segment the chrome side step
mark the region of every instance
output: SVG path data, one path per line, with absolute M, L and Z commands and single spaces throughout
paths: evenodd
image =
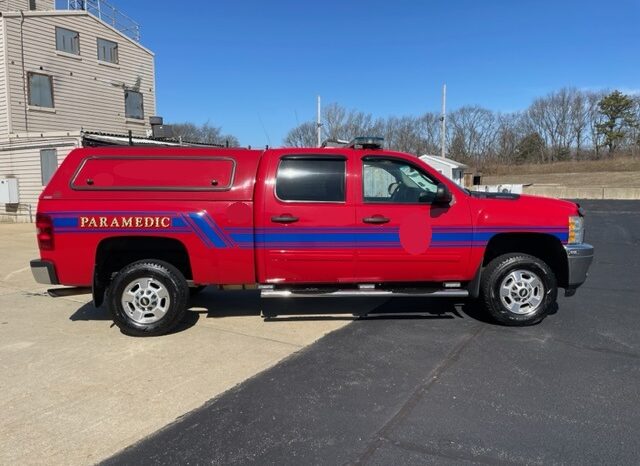
M 469 296 L 468 291 L 461 289 L 431 290 L 372 290 L 368 289 L 362 290 L 357 289 L 349 290 L 336 290 L 324 292 L 320 290 L 307 291 L 303 290 L 285 290 L 261 289 L 261 298 L 294 298 L 347 297 L 437 297 L 464 298 Z

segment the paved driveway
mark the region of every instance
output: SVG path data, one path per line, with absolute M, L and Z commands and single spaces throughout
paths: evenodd
M 107 312 L 88 304 L 89 296 L 50 299 L 45 293 L 46 287 L 35 284 L 28 267 L 30 259 L 37 257 L 34 225 L 0 224 L 0 464 L 90 464 L 105 458 L 160 428 L 219 394 L 298 351 L 328 332 L 345 325 L 346 319 L 266 323 L 259 317 L 261 304 L 256 294 L 243 292 L 224 294 L 208 291 L 195 302 L 187 323 L 178 333 L 156 338 L 133 338 L 124 336 L 112 324 Z

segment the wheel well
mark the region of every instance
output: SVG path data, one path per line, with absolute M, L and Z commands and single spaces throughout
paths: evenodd
M 483 267 L 487 265 L 493 259 L 501 255 L 509 253 L 522 253 L 531 255 L 542 260 L 551 268 L 555 275 L 559 286 L 566 287 L 568 282 L 568 267 L 566 253 L 560 240 L 552 235 L 537 233 L 501 233 L 492 237 L 486 248 L 483 263 Z
M 98 246 L 95 261 L 93 291 L 94 305 L 100 306 L 104 298 L 104 293 L 109 284 L 114 273 L 120 270 L 126 265 L 139 260 L 148 259 L 155 259 L 164 261 L 173 265 L 183 274 L 186 279 L 192 279 L 192 272 L 187 249 L 180 241 L 170 238 L 139 236 L 132 237 L 119 237 L 104 239 Z

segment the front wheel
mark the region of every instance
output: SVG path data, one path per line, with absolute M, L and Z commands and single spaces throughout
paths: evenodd
M 492 260 L 485 269 L 482 276 L 481 288 L 485 307 L 495 320 L 505 325 L 520 326 L 532 325 L 541 321 L 556 306 L 557 290 L 557 283 L 554 273 L 544 261 L 530 255 L 516 253 L 502 255 Z
M 186 313 L 189 295 L 189 288 L 185 278 L 179 270 L 172 265 L 163 261 L 155 260 L 143 260 L 127 265 L 117 274 L 111 283 L 108 293 L 108 305 L 115 324 L 126 334 L 134 336 L 152 336 L 161 335 L 169 332 L 182 321 Z

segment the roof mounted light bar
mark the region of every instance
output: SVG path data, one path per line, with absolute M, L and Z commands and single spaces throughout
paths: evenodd
M 378 137 L 366 136 L 364 137 L 357 137 L 353 139 L 348 143 L 347 147 L 355 149 L 383 149 L 384 139 L 383 137 Z

